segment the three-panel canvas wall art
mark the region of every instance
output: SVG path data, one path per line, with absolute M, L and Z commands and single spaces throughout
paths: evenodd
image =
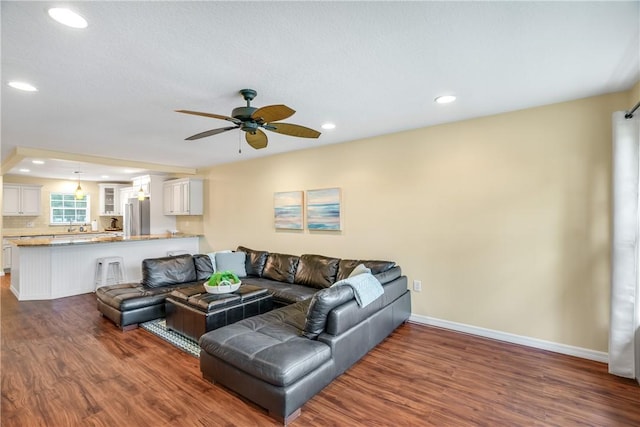
M 278 192 L 274 193 L 274 223 L 276 229 L 300 230 L 304 228 L 303 213 L 306 212 L 306 222 L 308 230 L 337 231 L 341 230 L 341 192 L 340 188 L 327 188 L 327 189 L 306 190 L 306 209 L 303 209 L 305 196 L 303 191 Z

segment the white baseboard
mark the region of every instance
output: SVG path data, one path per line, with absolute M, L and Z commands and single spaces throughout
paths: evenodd
M 412 314 L 409 319 L 410 322 L 427 325 L 434 326 L 479 336 L 507 342 L 531 347 L 592 360 L 604 363 L 608 363 L 608 353 L 538 339 L 469 325 L 435 318 L 426 316 Z

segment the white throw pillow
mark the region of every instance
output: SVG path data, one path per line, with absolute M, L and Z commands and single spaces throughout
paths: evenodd
M 231 271 L 239 277 L 247 277 L 245 265 L 246 253 L 244 252 L 229 252 L 227 253 L 216 253 L 215 257 L 216 261 L 217 271 Z
M 219 251 L 213 252 L 207 254 L 209 257 L 211 261 L 213 270 L 211 271 L 216 272 L 217 270 L 216 265 L 216 261 L 215 257 L 217 253 L 230 253 L 233 251 L 231 250 L 223 250 Z
M 358 264 L 350 274 L 348 277 L 353 277 L 361 274 L 368 273 L 370 274 L 371 272 L 372 271 L 363 264 Z

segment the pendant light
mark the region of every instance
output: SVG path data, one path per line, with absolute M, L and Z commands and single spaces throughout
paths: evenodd
M 80 179 L 79 174 L 83 173 L 79 171 L 77 171 L 73 172 L 78 175 L 78 183 L 77 187 L 75 191 L 75 199 L 79 200 L 83 199 L 85 195 L 83 190 L 81 187 L 80 183 Z
M 139 189 L 137 198 L 141 201 L 145 200 L 145 194 L 142 185 L 142 183 Z

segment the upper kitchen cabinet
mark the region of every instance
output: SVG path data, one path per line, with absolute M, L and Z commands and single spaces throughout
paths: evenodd
M 120 209 L 122 209 L 123 204 L 128 203 L 129 198 L 136 198 L 138 195 L 138 190 L 131 186 L 126 186 L 119 189 L 120 197 Z
M 117 216 L 122 215 L 120 197 L 120 189 L 125 186 L 123 184 L 103 183 L 98 184 L 99 190 L 99 214 L 102 216 L 111 216 L 115 215 Z
M 41 213 L 41 185 L 12 184 L 3 184 L 3 216 L 39 216 Z
M 165 215 L 203 215 L 203 179 L 183 178 L 165 181 L 163 185 L 163 211 Z

